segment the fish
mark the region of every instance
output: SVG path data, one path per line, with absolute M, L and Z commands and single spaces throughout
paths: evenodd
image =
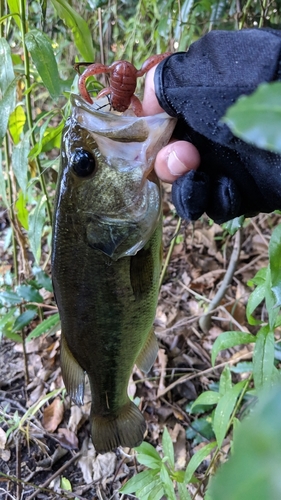
M 169 139 L 176 121 L 164 113 L 151 117 L 127 116 L 96 109 L 74 93 L 71 98 L 72 109 L 62 134 L 61 159 L 55 200 L 52 245 L 52 277 L 55 297 L 61 320 L 61 365 L 63 379 L 67 390 L 75 404 L 83 405 L 85 373 L 88 377 L 91 391 L 90 425 L 93 443 L 98 453 L 103 453 L 121 446 L 130 448 L 137 446 L 142 442 L 146 427 L 145 419 L 138 407 L 128 398 L 128 382 L 135 364 L 147 374 L 157 357 L 158 346 L 153 327 L 157 303 L 162 255 L 162 224 L 161 191 L 153 167 L 156 154 Z

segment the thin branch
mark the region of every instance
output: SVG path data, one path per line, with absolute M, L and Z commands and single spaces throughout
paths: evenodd
M 239 259 L 241 247 L 241 233 L 239 229 L 235 236 L 235 240 L 233 249 L 228 268 L 222 281 L 218 291 L 212 300 L 209 305 L 206 313 L 199 319 L 199 324 L 203 332 L 206 333 L 209 331 L 211 324 L 211 315 L 214 309 L 218 307 L 221 301 L 225 294 L 227 289 L 233 278 L 236 269 L 237 263 Z

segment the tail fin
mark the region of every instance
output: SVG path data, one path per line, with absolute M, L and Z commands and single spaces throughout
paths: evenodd
M 132 448 L 140 445 L 143 440 L 143 436 L 146 429 L 145 419 L 137 407 L 133 402 L 130 401 L 122 407 L 118 414 L 105 416 L 91 414 L 91 424 L 92 438 L 95 448 L 98 453 L 104 453 L 110 451 L 119 446 L 128 447 Z

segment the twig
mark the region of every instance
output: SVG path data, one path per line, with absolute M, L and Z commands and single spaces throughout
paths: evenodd
M 179 231 L 181 224 L 182 220 L 183 219 L 179 218 L 177 224 L 174 235 L 171 242 L 170 243 L 169 249 L 164 263 L 160 278 L 159 283 L 159 288 L 161 288 L 165 275 L 168 265 L 170 261 L 173 250 L 175 245 L 176 239 L 176 237 Z
M 260 229 L 256 223 L 253 219 L 250 219 L 250 222 L 251 224 L 254 228 L 260 237 L 261 239 L 264 243 L 266 247 L 267 249 L 269 245 L 269 241 L 267 241 L 265 237 L 262 233 Z
M 51 476 L 45 481 L 42 485 L 38 486 L 38 489 L 31 495 L 25 500 L 31 500 L 37 496 L 39 490 L 44 488 L 48 486 L 53 480 L 54 479 L 61 474 L 74 462 L 82 455 L 82 452 L 79 452 L 76 454 L 67 462 Z
M 211 323 L 211 314 L 213 311 L 220 303 L 225 294 L 227 288 L 231 282 L 235 272 L 240 253 L 241 245 L 241 232 L 242 231 L 238 230 L 235 236 L 235 241 L 228 268 L 222 281 L 219 289 L 209 305 L 207 311 L 199 320 L 199 324 L 203 332 L 206 333 L 209 331 Z
M 222 368 L 228 365 L 232 366 L 233 365 L 237 364 L 239 362 L 243 359 L 247 358 L 252 353 L 247 352 L 242 355 L 236 359 L 231 359 L 225 362 L 223 362 L 215 366 L 199 372 L 191 374 L 188 374 L 181 377 L 177 380 L 172 383 L 167 387 L 158 395 L 157 395 L 151 398 L 154 399 L 158 399 L 158 398 L 163 396 L 172 389 L 178 385 L 183 383 L 187 381 L 217 370 L 218 368 Z
M 17 485 L 17 499 L 20 500 L 21 498 L 22 491 L 21 474 L 21 438 L 19 435 L 16 440 L 16 475 L 18 480 Z

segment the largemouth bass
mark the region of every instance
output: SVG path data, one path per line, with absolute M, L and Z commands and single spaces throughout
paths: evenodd
M 61 358 L 62 374 L 67 390 L 76 404 L 83 404 L 85 371 L 89 379 L 92 397 L 90 421 L 92 438 L 97 452 L 105 452 L 120 446 L 134 447 L 140 444 L 146 427 L 144 417 L 127 395 L 128 381 L 135 362 L 143 371 L 148 372 L 155 360 L 158 348 L 153 326 L 158 294 L 158 286 L 161 261 L 161 197 L 158 183 L 152 168 L 157 153 L 170 137 L 176 121 L 165 114 L 142 118 L 123 116 L 95 110 L 78 96 L 72 96 L 72 113 L 66 124 L 62 139 L 61 161 L 56 198 L 54 216 L 52 259 L 52 275 L 55 295 L 61 319 Z

